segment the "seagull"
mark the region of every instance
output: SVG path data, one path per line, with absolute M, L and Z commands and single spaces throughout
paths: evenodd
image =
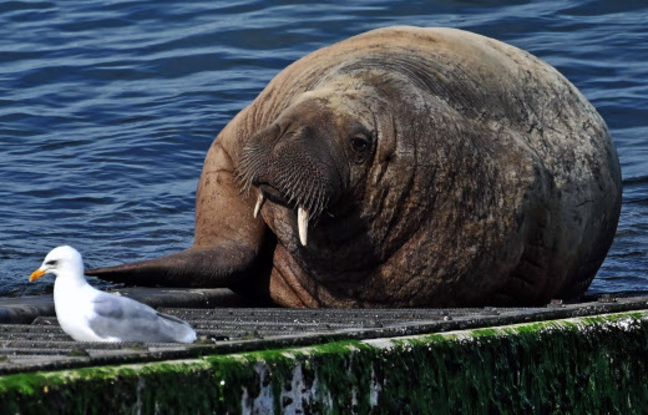
M 196 334 L 189 324 L 177 318 L 160 313 L 148 306 L 129 298 L 103 292 L 92 287 L 85 279 L 81 253 L 69 246 L 59 246 L 48 253 L 39 269 L 32 273 L 29 280 L 34 281 L 46 274 L 51 273 L 56 275 L 54 286 L 54 303 L 57 318 L 62 329 L 76 341 L 105 342 L 137 342 L 158 343 L 169 342 L 192 343 L 196 340 Z

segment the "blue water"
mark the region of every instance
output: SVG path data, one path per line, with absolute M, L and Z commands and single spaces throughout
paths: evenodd
M 27 284 L 27 277 L 51 248 L 66 242 L 82 251 L 87 266 L 99 266 L 154 257 L 186 248 L 192 244 L 195 191 L 206 151 L 219 130 L 260 92 L 271 78 L 290 63 L 313 50 L 367 30 L 397 24 L 458 27 L 494 37 L 527 50 L 554 65 L 587 96 L 607 121 L 618 150 L 624 178 L 624 204 L 617 236 L 608 258 L 591 287 L 591 292 L 647 291 L 648 197 L 648 1 L 442 1 L 438 2 L 346 1 L 299 5 L 289 1 L 162 1 L 32 0 L 0 2 L 0 296 L 18 296 L 51 291 L 51 282 Z

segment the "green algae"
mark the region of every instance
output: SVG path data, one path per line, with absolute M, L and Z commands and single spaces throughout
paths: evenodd
M 53 372 L 11 375 L 0 377 L 0 395 L 5 404 L 0 407 L 0 413 L 53 413 L 103 414 L 108 413 L 132 413 L 140 410 L 144 413 L 155 413 L 155 408 L 160 406 L 158 396 L 164 395 L 163 406 L 169 408 L 186 408 L 186 410 L 170 410 L 163 413 L 201 413 L 194 410 L 203 410 L 202 401 L 196 403 L 196 397 L 201 398 L 201 391 L 211 389 L 211 385 L 205 384 L 210 367 L 198 361 L 192 363 L 158 363 L 139 365 L 109 366 Z M 187 394 L 188 389 L 197 393 Z M 201 376 L 195 376 L 199 371 Z
M 404 413 L 432 414 L 549 413 L 641 413 L 648 405 L 648 389 L 642 380 L 648 369 L 648 313 L 632 312 L 573 319 L 540 322 L 372 341 L 346 341 L 295 349 L 258 351 L 233 355 L 214 355 L 192 360 L 88 368 L 55 372 L 0 376 L 0 413 L 80 413 L 163 413 L 167 414 L 242 413 L 245 409 L 264 408 L 277 414 L 297 408 L 306 414 L 381 414 Z

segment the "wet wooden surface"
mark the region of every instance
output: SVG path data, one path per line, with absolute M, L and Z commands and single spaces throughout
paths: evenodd
M 199 341 L 192 345 L 176 344 L 97 343 L 75 342 L 61 330 L 46 297 L 0 300 L 0 314 L 10 306 L 15 319 L 0 325 L 0 375 L 41 370 L 53 370 L 97 365 L 191 358 L 209 354 L 223 354 L 273 348 L 305 346 L 340 340 L 392 337 L 556 319 L 644 309 L 648 309 L 648 297 L 635 297 L 619 298 L 607 295 L 584 303 L 568 304 L 557 303 L 536 308 L 430 309 L 309 309 L 251 308 L 244 300 L 225 290 L 170 290 L 136 289 L 124 290 L 123 294 L 148 303 L 162 312 L 174 315 L 191 323 L 198 333 Z M 29 322 L 25 321 L 35 308 L 37 314 Z M 24 308 L 30 312 L 20 312 L 21 300 Z

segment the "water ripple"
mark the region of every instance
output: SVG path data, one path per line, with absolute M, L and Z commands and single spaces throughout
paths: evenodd
M 624 176 L 624 204 L 619 231 L 604 267 L 592 286 L 592 291 L 630 291 L 645 288 L 648 197 L 648 153 L 646 115 L 648 108 L 648 38 L 646 2 L 592 1 L 504 1 L 389 2 L 382 0 L 298 4 L 284 0 L 266 2 L 257 0 L 160 2 L 71 0 L 64 1 L 0 1 L 0 201 L 0 295 L 23 295 L 51 290 L 51 284 L 28 285 L 26 277 L 51 247 L 65 242 L 80 247 L 89 267 L 147 258 L 183 249 L 192 243 L 195 190 L 205 154 L 214 137 L 239 110 L 249 103 L 276 73 L 298 58 L 318 48 L 373 28 L 401 24 L 460 27 L 503 40 L 531 51 L 557 68 L 582 90 L 606 119 L 618 148 Z

